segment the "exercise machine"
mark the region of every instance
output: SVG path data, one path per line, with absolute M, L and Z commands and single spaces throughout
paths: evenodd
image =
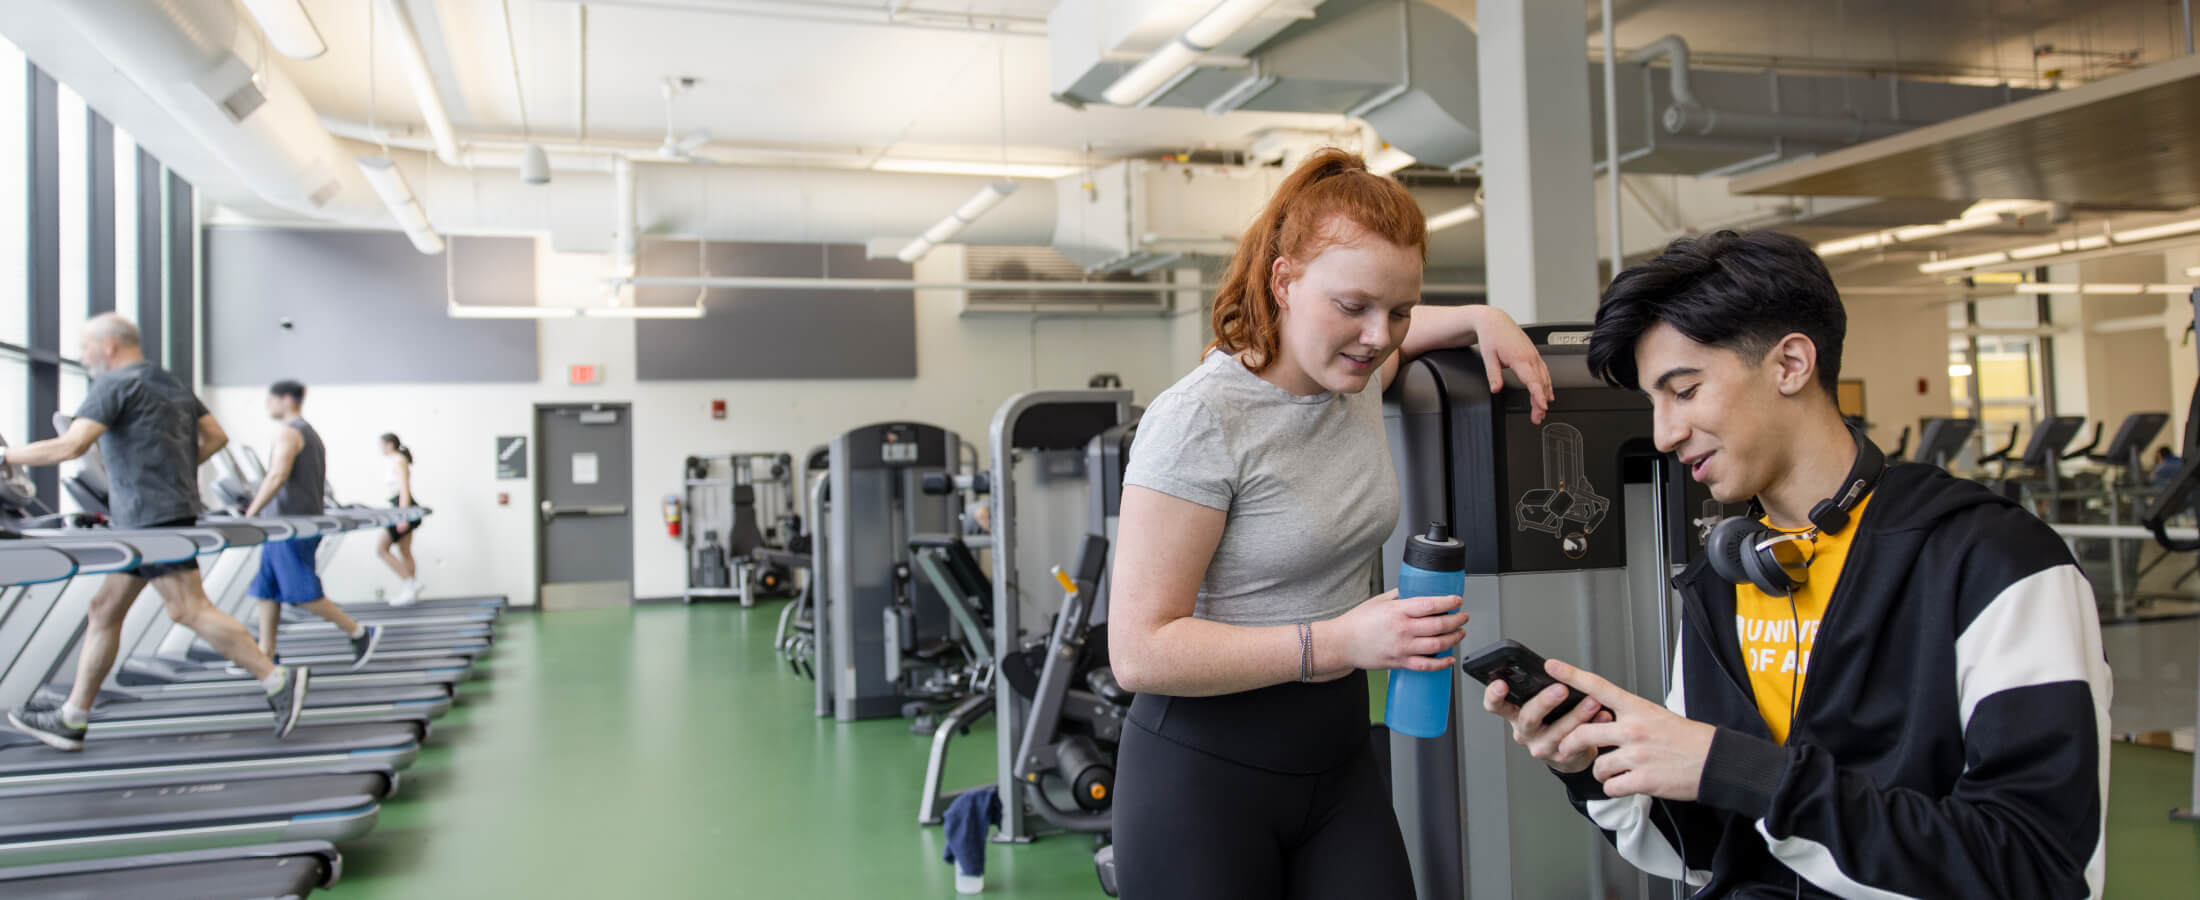
M 690 456 L 684 461 L 682 538 L 688 562 L 688 578 L 682 601 L 691 604 L 700 599 L 738 599 L 743 607 L 752 607 L 759 597 L 784 597 L 796 588 L 795 568 L 785 554 L 801 526 L 795 505 L 793 457 L 785 453 L 739 453 L 713 456 Z
M 1047 573 L 1064 560 L 1075 560 L 1091 532 L 1093 490 L 1087 468 L 1087 448 L 1094 438 L 1134 418 L 1133 395 L 1127 390 L 1030 391 L 1010 397 L 998 410 L 991 424 L 993 555 L 992 643 L 997 657 L 1046 637 L 1045 624 L 1060 608 Z M 1021 842 L 1033 839 L 1032 811 L 1016 770 L 1018 743 L 1027 724 L 1030 702 L 1006 679 L 995 679 L 996 783 L 1004 807 L 996 841 Z
M 1109 665 L 1105 629 L 1090 620 L 1111 544 L 1099 535 L 1087 535 L 1070 575 L 1057 566 L 1051 573 L 1065 593 L 1046 642 L 1003 661 L 1003 678 L 1030 705 L 1024 728 L 1017 745 L 1013 771 L 1023 789 L 1023 799 L 1046 823 L 1066 832 L 1098 835 L 1102 844 L 1093 857 L 1097 874 L 1107 895 L 1117 896 L 1113 851 L 1110 843 L 1116 755 L 1133 696 L 1116 682 Z M 1057 795 L 1067 796 L 1069 804 L 1058 802 Z M 1043 661 L 1034 671 L 1033 658 Z
M 1948 469 L 1958 459 L 1976 431 L 1978 423 L 1976 419 L 1948 417 L 1927 417 L 1921 421 L 1915 455 L 1913 461 Z
M 2188 405 L 2188 413 L 2181 445 L 2182 462 L 2174 476 L 2142 516 L 2141 524 L 2148 529 L 2166 553 L 2200 553 L 2200 537 L 2181 537 L 2170 534 L 2170 518 L 2200 512 L 2200 446 L 2200 386 L 2196 386 Z M 2195 752 L 2193 792 L 2189 805 L 2172 812 L 2172 817 L 2184 821 L 2200 822 L 2200 752 Z M 2200 289 L 2188 295 L 2196 327 L 2200 329 Z
M 897 421 L 856 429 L 832 439 L 829 456 L 827 535 L 821 568 L 827 573 L 812 616 L 816 633 L 819 711 L 843 722 L 902 714 L 907 704 L 933 701 L 952 687 L 936 680 L 946 669 L 926 656 L 951 638 L 952 621 L 946 602 L 929 582 L 913 578 L 908 543 L 916 535 L 949 533 L 960 519 L 959 495 L 933 495 L 922 491 L 922 475 L 946 470 L 960 460 L 961 441 L 955 434 L 931 425 Z
M 1643 697 L 1665 696 L 1678 617 L 1667 581 L 1701 539 L 1683 511 L 1703 511 L 1702 529 L 1725 513 L 1699 486 L 1683 485 L 1672 460 L 1654 448 L 1650 404 L 1641 393 L 1613 388 L 1591 374 L 1586 362 L 1586 326 L 1530 327 L 1559 397 L 1542 425 L 1531 422 L 1529 397 L 1508 374 L 1504 391 L 1493 395 L 1482 358 L 1472 349 L 1437 351 L 1406 363 L 1385 395 L 1386 425 L 1403 501 L 1401 525 L 1385 548 L 1380 572 L 1395 572 L 1408 537 L 1428 521 L 1449 521 L 1468 548 L 1465 608 L 1470 614 L 1462 647 L 1474 649 L 1507 637 L 1577 662 Z M 1635 899 L 1670 896 L 1671 884 L 1648 877 L 1619 857 L 1567 802 L 1562 786 L 1543 765 L 1513 745 L 1506 723 L 1479 710 L 1480 686 L 1456 674 L 1454 720 L 1446 736 L 1426 740 L 1388 734 L 1392 799 L 1407 843 L 1418 896 L 1430 898 L 1598 897 Z

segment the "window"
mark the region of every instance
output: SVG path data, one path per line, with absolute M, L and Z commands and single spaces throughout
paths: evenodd
M 88 318 L 90 261 L 89 246 L 88 110 L 81 98 L 64 84 L 57 89 L 58 200 L 59 294 L 59 351 L 63 357 L 73 359 L 80 353 L 80 337 L 84 321 Z
M 63 364 L 60 370 L 59 390 L 55 409 L 59 414 L 73 416 L 82 406 L 88 391 L 89 375 L 82 367 L 74 364 Z M 49 422 L 33 423 L 33 432 L 42 436 L 53 436 L 53 423 Z
M 30 442 L 35 433 L 29 428 L 28 417 L 29 369 L 27 357 L 18 352 L 0 349 L 0 438 L 4 438 L 11 446 Z
M 29 114 L 26 104 L 28 65 L 24 55 L 13 45 L 0 38 L 0 342 L 20 346 L 28 345 L 28 249 L 27 210 L 29 201 L 27 149 Z M 0 402 L 24 403 L 25 377 L 20 370 L 28 361 L 19 356 L 0 361 L 0 369 L 15 369 L 9 380 L 0 383 L 0 391 L 15 391 Z M 0 428 L 20 436 L 23 416 L 18 414 L 11 418 L 0 417 Z
M 134 321 L 138 318 L 139 270 L 140 262 L 137 145 L 132 137 L 118 127 L 113 130 L 114 204 L 114 272 L 115 310 Z
M 1979 419 L 1980 426 L 1972 441 L 1980 454 L 1995 452 L 2010 443 L 2013 425 L 2020 442 L 2026 431 L 2049 413 L 2048 399 L 2044 395 L 2046 355 L 2043 337 L 2037 332 L 2043 324 L 2038 299 L 2028 296 L 2011 296 L 1951 305 L 1949 323 L 1956 333 L 1949 341 L 1950 400 L 1954 416 Z

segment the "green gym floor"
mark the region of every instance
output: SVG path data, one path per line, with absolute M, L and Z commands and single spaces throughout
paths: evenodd
M 941 861 L 942 834 L 913 822 L 927 742 L 897 720 L 838 725 L 811 717 L 811 684 L 789 675 L 770 647 L 779 607 L 710 606 L 508 614 L 494 652 L 470 682 L 368 837 L 345 847 L 345 874 L 333 897 L 952 897 L 952 867 Z M 2200 826 L 2168 822 L 2165 812 L 2190 796 L 2191 755 L 2119 744 L 2114 757 L 2108 895 L 2113 898 L 2188 896 L 2200 879 Z M 1101 897 L 1089 863 L 1090 840 L 1066 835 L 989 851 L 987 895 L 1023 898 Z M 952 786 L 981 782 L 991 774 L 993 737 L 989 730 L 965 738 L 949 769 Z

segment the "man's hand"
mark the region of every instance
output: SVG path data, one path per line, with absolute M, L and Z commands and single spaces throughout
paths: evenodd
M 1520 706 L 1510 704 L 1507 686 L 1503 681 L 1494 681 L 1484 692 L 1483 707 L 1510 722 L 1513 739 L 1552 769 L 1564 774 L 1575 774 L 1587 768 L 1596 760 L 1597 750 L 1593 745 L 1586 752 L 1569 754 L 1561 750 L 1561 742 L 1579 727 L 1596 720 L 1610 721 L 1610 715 L 1598 716 L 1604 709 L 1594 698 L 1586 698 L 1564 717 L 1546 725 L 1544 720 L 1569 693 L 1563 685 L 1553 685 Z
M 1612 711 L 1613 721 L 1588 723 L 1575 728 L 1558 743 L 1559 758 L 1575 758 L 1587 753 L 1594 756 L 1594 773 L 1610 797 L 1642 794 L 1673 801 L 1696 801 L 1704 767 L 1717 727 L 1679 716 L 1662 705 L 1621 689 L 1599 676 L 1552 659 L 1546 666 L 1549 675 L 1589 695 L 1583 706 L 1595 702 Z

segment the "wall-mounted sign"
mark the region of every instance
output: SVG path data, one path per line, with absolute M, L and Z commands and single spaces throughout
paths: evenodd
M 528 470 L 527 437 L 523 436 L 499 436 L 495 438 L 496 456 L 496 477 L 501 480 L 526 479 Z

